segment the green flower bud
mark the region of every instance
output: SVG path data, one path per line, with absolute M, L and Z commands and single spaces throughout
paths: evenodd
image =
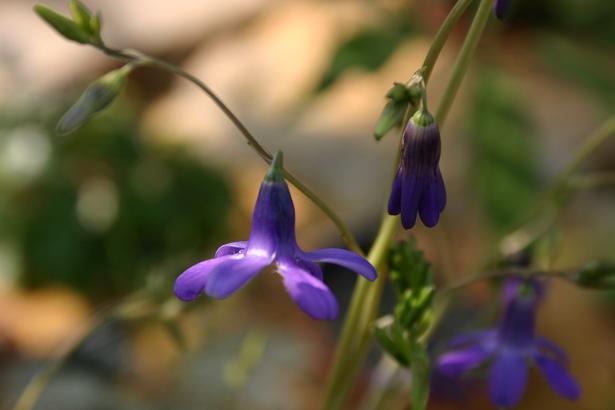
M 63 36 L 68 39 L 82 44 L 86 44 L 90 43 L 90 35 L 80 24 L 70 19 L 43 5 L 34 5 L 34 11 L 47 23 Z
M 91 11 L 87 8 L 84 4 L 77 0 L 73 0 L 69 3 L 69 7 L 73 16 L 73 20 L 81 27 L 87 31 L 89 31 L 90 23 L 90 19 L 92 15 Z
M 583 287 L 597 289 L 610 289 L 615 288 L 615 265 L 598 261 L 592 261 L 587 263 L 578 270 L 577 283 Z
M 90 85 L 83 93 L 77 101 L 60 120 L 57 126 L 57 131 L 61 134 L 67 134 L 74 131 L 80 127 L 97 113 L 109 106 L 119 93 L 125 84 L 126 78 L 132 66 L 126 65 L 119 69 L 111 71 Z

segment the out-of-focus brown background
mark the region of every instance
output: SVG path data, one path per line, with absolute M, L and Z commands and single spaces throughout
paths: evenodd
M 119 65 L 95 50 L 61 38 L 33 14 L 31 0 L 1 0 L 0 13 L 0 408 L 10 408 L 33 376 L 99 319 L 93 331 L 52 378 L 35 409 L 314 409 L 318 404 L 340 320 L 331 323 L 311 321 L 289 299 L 275 276 L 262 276 L 228 300 L 195 302 L 187 309 L 172 298 L 172 283 L 177 274 L 196 261 L 210 257 L 219 244 L 248 237 L 251 211 L 265 166 L 216 107 L 191 84 L 150 68 L 131 73 L 129 85 L 112 107 L 72 135 L 61 137 L 54 132 L 55 122 L 89 82 Z M 370 135 L 392 81 L 406 81 L 421 63 L 435 31 L 454 2 L 442 0 L 348 0 L 332 2 L 309 0 L 146 1 L 88 0 L 86 5 L 103 13 L 103 36 L 110 46 L 135 48 L 178 64 L 211 85 L 267 148 L 284 150 L 288 168 L 330 203 L 367 247 L 373 238 L 388 187 L 397 140 L 394 132 L 378 144 Z M 615 109 L 615 4 L 610 0 L 514 0 L 506 22 L 491 21 L 444 129 L 442 166 L 450 198 L 443 222 L 433 231 L 418 227 L 412 231 L 442 282 L 478 270 L 501 238 L 561 171 L 585 138 Z M 539 319 L 539 330 L 571 353 L 571 368 L 585 392 L 578 404 L 565 403 L 534 373 L 521 409 L 611 409 L 615 407 L 615 299 L 612 294 L 583 291 L 553 282 Z M 569 267 L 597 258 L 614 260 L 615 221 L 613 189 L 604 188 L 580 192 L 563 214 L 547 255 L 552 267 Z M 298 241 L 306 249 L 342 245 L 334 226 L 300 194 L 294 191 Z M 481 285 L 470 288 L 441 333 L 452 334 L 462 328 L 487 326 L 492 321 L 495 301 L 492 287 Z M 491 408 L 481 384 L 460 390 L 445 384 L 434 390 L 433 409 Z M 429 101 L 434 111 L 470 20 L 470 12 L 454 32 L 437 65 L 429 87 Z M 354 277 L 348 272 L 327 267 L 325 276 L 344 308 L 348 303 Z M 615 142 L 607 144 L 582 167 L 587 171 L 615 171 Z M 365 385 L 379 377 L 366 367 L 352 408 L 360 408 Z M 66 2 L 49 0 L 46 4 L 67 13 Z M 403 408 L 404 386 L 391 408 Z M 393 295 L 387 294 L 383 309 L 391 309 Z

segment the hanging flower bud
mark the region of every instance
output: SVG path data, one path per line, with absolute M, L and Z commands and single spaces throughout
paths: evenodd
M 116 97 L 124 86 L 127 76 L 133 66 L 126 65 L 121 68 L 108 73 L 90 85 L 83 93 L 79 99 L 60 120 L 57 126 L 58 133 L 67 134 L 74 131 L 80 127 L 97 113 L 105 109 Z
M 400 214 L 403 227 L 408 230 L 415 225 L 417 214 L 419 214 L 425 226 L 432 227 L 436 225 L 446 204 L 446 192 L 439 165 L 441 146 L 440 133 L 432 115 L 424 108 L 415 113 L 408 123 L 403 136 L 400 165 L 394 181 L 388 207 L 389 214 L 394 215 Z
M 501 20 L 503 19 L 508 8 L 510 0 L 495 0 L 495 2 L 493 8 L 494 13 L 497 18 Z

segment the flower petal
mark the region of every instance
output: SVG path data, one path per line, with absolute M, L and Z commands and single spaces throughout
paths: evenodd
M 402 182 L 401 215 L 402 226 L 406 229 L 410 229 L 415 225 L 420 199 L 423 189 L 423 178 L 420 178 L 413 174 L 408 175 L 407 174 Z
M 375 280 L 377 276 L 375 268 L 364 258 L 350 251 L 337 248 L 325 248 L 310 252 L 304 253 L 304 257 L 313 262 L 332 263 L 347 268 L 371 281 Z
M 284 284 L 291 297 L 299 307 L 312 317 L 319 320 L 330 320 L 335 318 L 338 313 L 338 305 L 334 296 L 328 288 L 322 281 L 315 277 L 307 270 L 293 262 L 283 262 L 278 264 L 279 272 L 283 278 Z
M 449 377 L 456 378 L 462 374 L 480 365 L 487 359 L 491 352 L 480 345 L 476 345 L 466 349 L 449 352 L 440 357 L 437 364 L 438 369 Z
M 560 364 L 567 365 L 569 361 L 568 356 L 563 349 L 562 349 L 554 343 L 547 339 L 542 337 L 536 337 L 536 343 L 538 347 L 543 349 L 543 351 L 550 354 L 553 359 L 557 360 Z
M 402 172 L 398 171 L 393 182 L 392 188 L 389 199 L 388 206 L 388 213 L 391 215 L 398 215 L 401 210 L 401 194 L 402 190 L 401 185 L 401 173 Z
M 201 293 L 203 291 L 211 271 L 217 266 L 230 258 L 228 257 L 221 257 L 206 260 L 192 266 L 177 277 L 174 287 L 174 292 L 177 298 L 184 301 L 190 301 L 196 299 Z
M 543 355 L 535 355 L 535 361 L 541 371 L 547 380 L 550 386 L 561 396 L 570 400 L 577 400 L 581 394 L 581 389 L 573 377 L 569 373 L 566 368 L 555 360 Z
M 465 345 L 476 343 L 486 339 L 491 339 L 495 334 L 493 330 L 479 330 L 475 331 L 472 331 L 461 334 L 454 337 L 449 340 L 447 345 L 452 348 L 456 348 Z
M 424 225 L 428 227 L 432 227 L 436 225 L 439 219 L 440 213 L 440 205 L 438 202 L 437 181 L 435 175 L 425 179 L 424 188 L 420 198 L 419 207 L 419 213 Z
M 489 391 L 492 402 L 498 406 L 507 407 L 511 407 L 517 404 L 521 399 L 526 389 L 528 377 L 528 365 L 526 357 L 513 354 L 502 354 L 496 360 L 491 369 L 489 379 Z
M 245 249 L 247 245 L 247 241 L 237 241 L 239 242 L 234 242 L 223 245 L 218 248 L 215 254 L 215 257 L 225 256 L 226 255 L 231 255 L 239 253 Z
M 246 256 L 242 254 L 233 255 L 227 256 L 228 260 L 216 266 L 210 273 L 205 286 L 205 292 L 210 296 L 217 298 L 224 298 L 229 296 L 241 287 L 271 263 L 270 258 L 252 256 Z

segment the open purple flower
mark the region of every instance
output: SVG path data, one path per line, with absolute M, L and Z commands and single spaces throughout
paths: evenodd
M 174 290 L 177 297 L 185 301 L 195 300 L 202 292 L 216 298 L 224 298 L 229 296 L 249 281 L 259 273 L 270 269 L 280 274 L 285 286 L 291 297 L 303 310 L 315 319 L 327 320 L 335 318 L 338 312 L 338 306 L 335 298 L 323 281 L 323 272 L 316 262 L 333 263 L 350 269 L 370 280 L 374 280 L 376 276 L 375 268 L 364 258 L 347 250 L 332 248 L 322 249 L 311 252 L 304 252 L 297 245 L 295 235 L 295 218 L 294 207 L 288 187 L 281 174 L 282 162 L 282 154 L 278 151 L 260 188 L 253 215 L 250 237 L 247 242 L 236 242 L 223 245 L 217 250 L 214 258 L 203 261 L 189 268 L 177 278 Z
M 501 20 L 504 18 L 509 5 L 510 0 L 496 0 L 493 7 L 493 10 L 496 17 Z
M 441 147 L 440 134 L 437 126 L 432 116 L 425 110 L 419 110 L 411 118 L 404 132 L 402 144 L 400 165 L 394 181 L 388 205 L 388 212 L 392 215 L 401 215 L 401 221 L 404 228 L 409 229 L 415 225 L 418 212 L 425 226 L 432 227 L 436 225 L 446 204 L 446 192 L 439 166 Z
M 486 363 L 490 363 L 489 378 L 489 393 L 493 403 L 506 408 L 514 406 L 521 400 L 527 385 L 529 365 L 533 362 L 542 372 L 550 386 L 561 396 L 570 400 L 577 400 L 581 393 L 579 386 L 567 370 L 568 357 L 561 348 L 545 338 L 535 335 L 535 320 L 537 307 L 543 291 L 542 285 L 536 281 L 513 280 L 507 284 L 504 294 L 506 306 L 502 320 L 497 329 L 478 331 L 463 334 L 450 341 L 449 346 L 460 349 L 444 354 L 438 361 L 437 366 L 441 372 L 455 379 L 466 372 Z

